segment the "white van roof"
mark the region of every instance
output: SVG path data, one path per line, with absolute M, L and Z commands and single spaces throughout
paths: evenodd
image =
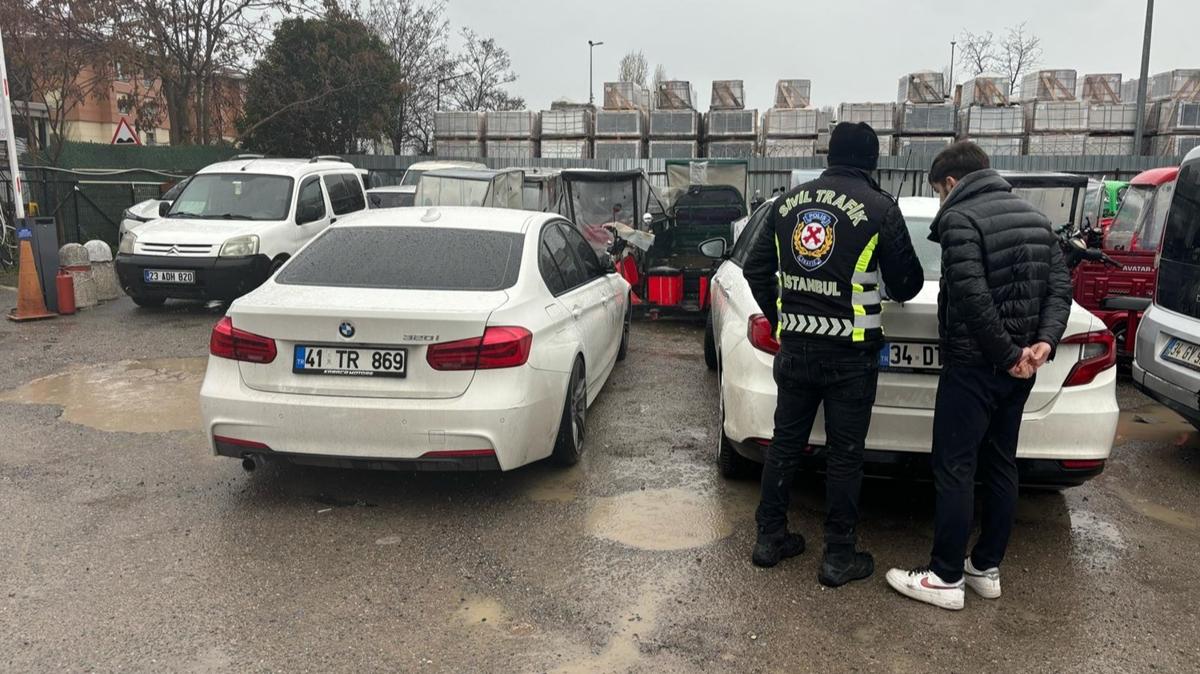
M 245 172 L 249 173 L 286 176 L 296 178 L 316 172 L 333 170 L 358 171 L 352 164 L 331 157 L 315 157 L 311 159 L 249 157 L 214 163 L 203 168 L 196 174 Z

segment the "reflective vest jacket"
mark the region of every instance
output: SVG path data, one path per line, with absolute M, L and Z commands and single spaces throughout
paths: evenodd
M 911 238 L 896 201 L 879 187 L 868 173 L 854 168 L 838 166 L 827 169 L 820 178 L 791 189 L 766 207 L 771 209 L 751 246 L 743 272 L 762 311 L 775 327 L 781 341 L 797 338 L 826 340 L 874 346 L 882 340 L 880 275 L 892 300 L 906 301 L 917 295 L 923 284 L 923 270 L 912 247 Z

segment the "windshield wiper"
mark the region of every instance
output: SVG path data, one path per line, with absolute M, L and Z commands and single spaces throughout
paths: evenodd
M 173 212 L 167 214 L 167 218 L 181 217 L 202 218 L 207 217 L 199 213 L 183 212 Z
M 215 219 L 238 220 L 256 220 L 260 219 L 250 214 L 225 213 L 223 214 L 207 216 Z

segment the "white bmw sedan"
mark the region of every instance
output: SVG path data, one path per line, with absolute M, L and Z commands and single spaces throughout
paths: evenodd
M 1040 370 L 1024 414 L 1018 456 L 1022 483 L 1056 487 L 1077 485 L 1102 472 L 1113 443 L 1119 412 L 1115 396 L 1115 354 L 1113 338 L 1101 321 L 1075 303 L 1055 359 Z M 938 340 L 937 301 L 941 249 L 926 238 L 939 206 L 937 199 L 913 197 L 898 200 L 927 277 L 923 291 L 908 303 L 885 302 L 882 315 L 886 343 L 880 354 L 881 370 L 866 452 L 867 474 L 902 477 L 927 476 L 934 403 L 941 361 Z M 779 347 L 743 276 L 742 267 L 752 238 L 760 233 L 769 205 L 753 213 L 732 251 L 713 277 L 711 318 L 705 338 L 705 355 L 710 367 L 718 369 L 721 425 L 718 461 L 722 475 L 736 477 L 749 474 L 753 461 L 760 461 L 772 435 L 776 393 L 771 364 Z M 818 414 L 805 464 L 817 470 L 823 466 L 823 414 Z
M 574 226 L 555 214 L 479 208 L 380 209 L 329 228 L 303 248 L 261 287 L 234 302 L 212 332 L 209 361 L 201 392 L 203 418 L 214 454 L 243 459 L 247 469 L 271 457 L 318 465 L 435 470 L 507 470 L 551 456 L 564 465 L 576 462 L 583 448 L 587 410 L 628 347 L 630 286 L 599 259 Z

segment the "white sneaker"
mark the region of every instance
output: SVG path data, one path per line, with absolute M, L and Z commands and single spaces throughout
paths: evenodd
M 969 557 L 965 560 L 964 573 L 964 583 L 980 596 L 986 599 L 998 599 L 1001 595 L 1001 588 L 999 570 L 997 566 L 982 571 L 975 568 Z
M 926 568 L 907 570 L 893 568 L 886 573 L 886 580 L 891 587 L 907 597 L 949 610 L 960 610 L 964 608 L 964 582 L 961 578 L 957 583 L 950 584 L 944 583 L 937 574 Z

